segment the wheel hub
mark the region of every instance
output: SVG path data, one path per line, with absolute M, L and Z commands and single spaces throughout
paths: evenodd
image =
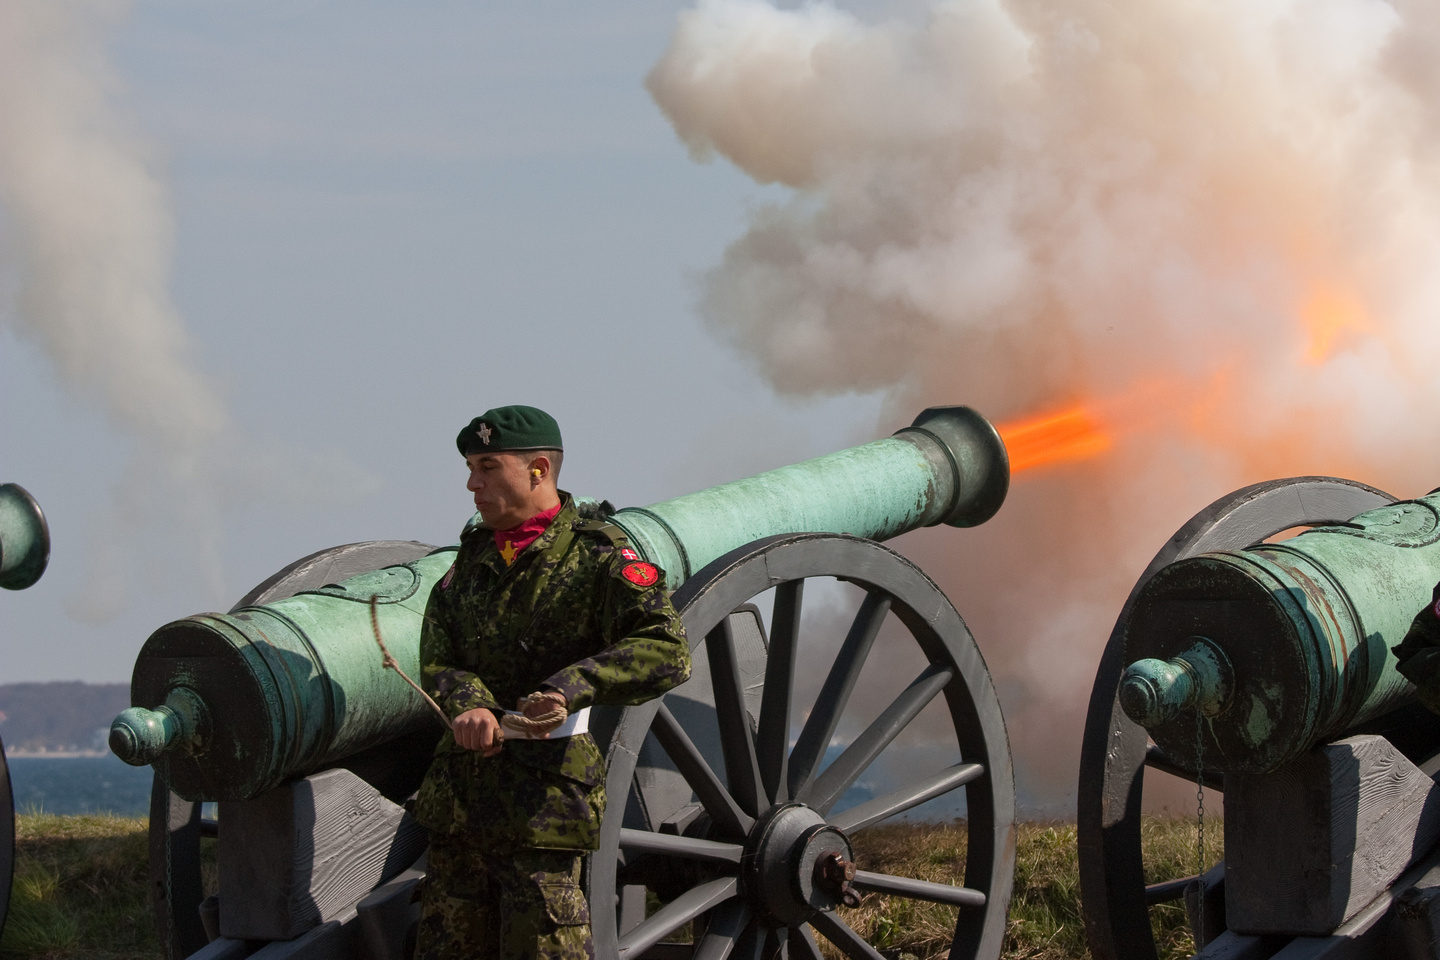
M 853 852 L 849 839 L 814 810 L 799 803 L 779 804 L 762 815 L 748 837 L 741 868 L 746 890 L 755 908 L 784 925 L 801 922 L 817 912 L 829 910 L 843 903 L 853 903 L 854 894 L 847 885 L 854 873 Z

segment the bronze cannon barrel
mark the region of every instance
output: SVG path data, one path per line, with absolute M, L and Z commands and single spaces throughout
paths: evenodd
M 1199 759 L 1208 770 L 1256 773 L 1271 771 L 1311 748 L 1413 699 L 1416 691 L 1398 672 L 1392 648 L 1405 636 L 1414 614 L 1426 604 L 1440 575 L 1440 494 L 1364 512 L 1345 524 L 1314 528 L 1281 542 L 1257 544 L 1243 550 L 1199 555 L 1164 567 L 1142 587 L 1123 628 L 1128 667 L 1119 688 L 1121 706 L 1173 761 L 1191 770 Z
M 420 626 L 430 589 L 454 562 L 454 548 L 279 601 L 221 614 L 202 614 L 163 626 L 146 641 L 133 670 L 131 707 L 111 727 L 111 750 L 131 764 L 155 763 L 176 793 L 187 799 L 240 800 L 256 796 L 285 780 L 434 722 L 422 701 L 396 676 L 383 669 L 371 628 L 369 598 L 375 594 L 383 638 L 405 672 L 418 676 Z M 992 424 L 967 407 L 927 408 L 914 422 L 891 437 L 651 506 L 621 510 L 612 517 L 649 561 L 664 569 L 672 589 L 712 560 L 761 537 L 800 532 L 845 533 L 878 540 L 941 522 L 964 527 L 986 521 L 999 509 L 1008 490 L 1009 469 L 1004 446 Z

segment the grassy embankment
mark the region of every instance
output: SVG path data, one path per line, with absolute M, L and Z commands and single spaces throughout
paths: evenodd
M 146 899 L 147 863 L 145 820 L 91 816 L 69 817 L 34 814 L 17 817 L 17 861 L 9 915 L 0 945 L 0 956 L 76 960 L 156 960 L 160 954 Z M 1033 960 L 1065 960 L 1086 956 L 1080 908 L 1073 824 L 1023 824 L 1019 831 L 1017 874 L 1005 957 Z M 917 827 L 903 825 L 866 831 L 859 854 L 861 868 L 945 882 L 960 882 L 965 851 L 963 826 L 949 825 Z M 845 911 L 847 921 L 881 949 L 928 959 L 944 951 L 954 926 L 954 910 L 906 900 L 869 896 L 854 910 Z M 1147 876 L 1160 881 L 1193 873 L 1194 823 L 1180 820 L 1153 820 L 1145 823 Z M 1173 904 L 1152 911 L 1163 959 L 1189 956 L 1190 940 L 1181 905 Z

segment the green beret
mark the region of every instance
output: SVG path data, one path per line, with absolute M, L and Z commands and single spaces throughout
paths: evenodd
M 492 409 L 471 421 L 457 436 L 457 446 L 463 457 L 479 453 L 533 450 L 563 450 L 559 426 L 552 416 L 534 407 L 521 405 L 512 405 Z

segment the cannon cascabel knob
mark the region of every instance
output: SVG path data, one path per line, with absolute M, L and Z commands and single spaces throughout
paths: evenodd
M 165 703 L 154 709 L 131 707 L 121 712 L 111 723 L 109 745 L 113 753 L 127 764 L 140 766 L 153 763 L 169 750 L 185 749 L 193 753 L 202 741 L 202 730 L 206 726 L 207 714 L 204 704 L 192 690 L 181 687 L 171 690 Z
M 1206 638 L 1194 637 L 1192 646 L 1178 656 L 1167 660 L 1148 658 L 1132 663 L 1122 676 L 1118 694 L 1121 707 L 1130 718 L 1147 729 L 1158 727 L 1175 718 L 1182 710 L 1198 708 L 1205 716 L 1214 717 L 1227 707 L 1234 686 L 1233 671 L 1228 658 L 1218 645 Z

